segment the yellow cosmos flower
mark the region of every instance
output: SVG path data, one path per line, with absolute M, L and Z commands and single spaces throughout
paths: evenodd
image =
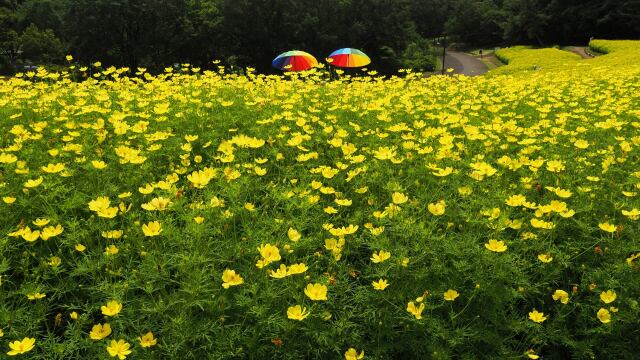
M 56 225 L 55 227 L 51 226 L 43 228 L 41 231 L 40 235 L 41 239 L 46 241 L 50 238 L 60 235 L 64 230 L 64 228 L 60 225 Z
M 385 228 L 384 226 L 379 226 L 381 227 L 372 227 L 369 229 L 370 233 L 374 236 L 378 236 L 384 232 Z
M 350 225 L 346 227 L 334 228 L 333 227 L 329 229 L 329 232 L 334 236 L 340 237 L 344 237 L 345 235 L 349 235 L 354 233 L 358 230 L 359 226 L 357 225 L 351 225 L 350 223 Z
M 408 257 L 403 257 L 405 258 L 400 259 L 400 265 L 404 267 L 408 267 L 410 260 Z
M 106 324 L 97 324 L 93 326 L 91 330 L 89 335 L 92 340 L 100 340 L 105 338 L 109 336 L 112 332 L 112 331 L 111 327 L 109 323 L 104 323 Z
M 507 199 L 505 203 L 509 206 L 514 207 L 522 206 L 527 200 L 525 196 L 523 195 L 517 194 L 519 195 L 513 195 Z
M 55 256 L 51 257 L 48 263 L 51 267 L 56 267 L 60 265 L 62 261 L 61 258 L 57 257 L 58 256 Z
M 451 167 L 446 167 L 443 169 L 439 168 L 432 172 L 433 175 L 439 177 L 445 177 L 451 174 L 451 172 L 452 174 L 454 169 Z
M 111 244 L 105 248 L 105 255 L 115 255 L 119 253 L 119 250 L 115 245 Z
M 0 153 L 0 164 L 9 164 L 13 163 L 17 161 L 17 157 L 15 155 L 7 153 Z
M 551 229 L 555 228 L 555 226 L 552 222 L 548 222 L 540 219 L 534 218 L 533 217 L 530 221 L 531 225 L 535 228 L 546 229 Z
M 611 320 L 611 315 L 608 309 L 600 308 L 597 313 L 597 318 L 603 323 L 609 323 Z
M 150 331 L 149 332 L 143 335 L 138 337 L 137 339 L 139 342 L 141 347 L 145 348 L 154 346 L 157 344 L 157 340 L 158 339 L 154 338 L 154 334 Z
M 566 291 L 558 289 L 553 293 L 552 297 L 554 301 L 559 301 L 563 304 L 567 304 L 569 300 L 569 295 Z
M 222 279 L 223 283 L 222 285 L 224 289 L 227 289 L 232 286 L 236 286 L 240 285 L 244 283 L 244 279 L 238 274 L 233 270 L 229 269 L 225 269 L 223 272 Z
M 308 284 L 304 290 L 304 292 L 311 300 L 318 301 L 324 301 L 328 300 L 327 296 L 327 292 L 328 288 L 324 285 L 315 283 L 317 284 Z
M 310 313 L 307 309 L 306 307 L 302 307 L 301 305 L 297 305 L 289 307 L 288 306 L 287 312 L 287 316 L 289 319 L 301 321 L 308 317 Z
M 640 219 L 640 210 L 633 208 L 633 209 L 628 211 L 626 210 L 622 210 L 622 214 L 632 220 L 636 220 Z
M 443 296 L 445 301 L 454 301 L 458 296 L 459 298 L 459 293 L 455 290 L 450 289 L 446 291 Z
M 187 178 L 192 184 L 195 188 L 203 188 L 208 185 L 210 181 L 214 178 L 216 174 L 214 169 L 210 168 L 206 168 L 200 171 L 195 171 L 188 175 Z
M 428 204 L 428 211 L 435 216 L 440 216 L 444 214 L 446 209 L 446 204 L 444 200 L 441 200 L 436 203 L 432 203 Z
M 359 353 L 357 351 L 355 348 L 350 348 L 345 352 L 344 357 L 345 355 L 345 360 L 359 360 L 363 358 L 364 356 L 364 350 Z
M 377 281 L 373 281 L 372 284 L 373 288 L 376 290 L 382 291 L 386 289 L 389 285 L 388 281 L 384 279 L 380 279 Z
M 626 262 L 629 266 L 633 266 L 636 262 L 637 264 L 636 260 L 640 258 L 640 253 L 637 253 L 633 254 L 627 258 L 626 257 Z
M 236 135 L 238 136 L 234 136 L 231 140 L 231 144 L 232 143 L 240 147 L 247 148 L 259 148 L 265 145 L 265 140 L 252 137 L 244 135 Z
M 33 242 L 37 240 L 40 236 L 40 231 L 38 230 L 32 231 L 28 226 L 21 231 L 20 236 L 25 240 L 29 242 Z
M 139 187 L 138 186 L 138 190 L 140 193 L 145 195 L 150 194 L 154 191 L 155 187 L 151 184 L 146 184 L 145 186 Z
M 201 216 L 198 216 L 193 218 L 194 222 L 199 225 L 200 224 L 202 224 L 204 222 L 205 218 Z
M 47 225 L 50 221 L 50 220 L 42 218 L 39 218 L 31 222 L 36 226 L 41 227 L 42 227 Z
M 287 269 L 285 264 L 280 264 L 279 268 L 276 270 L 275 271 L 273 270 L 270 271 L 270 277 L 277 278 L 283 278 L 287 276 L 288 274 Z
M 370 258 L 373 263 L 381 263 L 385 261 L 391 257 L 391 253 L 384 250 L 380 250 L 380 251 L 376 253 L 376 252 L 373 253 L 371 258 Z
M 617 299 L 617 295 L 615 291 L 611 290 L 606 290 L 608 291 L 603 291 L 600 295 L 600 299 L 606 304 L 607 304 L 611 303 Z
M 301 235 L 297 230 L 293 228 L 289 228 L 287 234 L 288 237 L 291 241 L 296 242 L 300 240 L 301 236 Z
M 539 254 L 538 256 L 538 260 L 544 263 L 550 263 L 553 259 L 553 257 L 549 254 Z
M 533 349 L 528 349 L 526 353 L 525 353 L 529 359 L 539 359 L 540 357 L 541 356 L 537 355 Z
M 599 223 L 598 226 L 600 229 L 606 232 L 610 233 L 614 233 L 616 230 L 616 226 L 607 222 L 603 223 Z
M 303 273 L 307 271 L 308 267 L 303 263 L 297 263 L 299 264 L 294 264 L 290 265 L 287 269 L 287 275 L 294 275 Z
M 157 221 L 153 221 L 142 225 L 142 230 L 145 236 L 149 237 L 158 236 L 162 231 L 162 227 L 161 223 Z
M 492 239 L 491 238 L 488 242 L 484 244 L 486 249 L 487 249 L 493 252 L 503 252 L 507 250 L 507 245 L 505 245 L 504 241 Z
M 423 312 L 425 308 L 425 304 L 420 302 L 418 306 L 412 301 L 408 303 L 407 307 L 407 311 L 414 316 L 418 320 L 422 318 L 422 312 Z
M 9 343 L 10 351 L 6 355 L 13 356 L 18 355 L 26 353 L 30 351 L 34 348 L 36 340 L 33 338 L 24 337 L 21 341 L 17 340 Z
M 543 322 L 547 319 L 542 312 L 539 312 L 535 309 L 534 309 L 530 312 L 529 313 L 529 319 L 537 323 L 541 323 Z
M 46 297 L 46 294 L 37 292 L 38 293 L 27 294 L 28 301 L 29 300 L 38 300 L 42 299 Z
M 25 188 L 33 188 L 37 187 L 43 182 L 43 178 L 41 177 L 40 177 L 36 179 L 31 179 L 27 181 L 23 184 Z
M 576 140 L 573 144 L 576 148 L 581 149 L 585 149 L 589 147 L 589 142 L 581 139 L 582 140 Z
M 58 163 L 54 164 L 49 164 L 45 166 L 42 166 L 41 169 L 42 170 L 47 173 L 58 173 L 64 170 L 65 168 L 65 164 L 61 163 Z
M 335 203 L 341 206 L 345 206 L 346 207 L 352 205 L 352 200 L 346 199 L 335 199 Z
M 108 197 L 106 197 L 102 196 L 90 201 L 88 204 L 90 210 L 96 212 L 103 210 L 104 210 L 110 207 L 110 201 Z
M 163 197 L 157 197 L 148 202 L 141 205 L 142 208 L 149 211 L 163 211 L 167 209 L 172 203 L 171 200 Z
M 281 256 L 277 247 L 273 245 L 269 244 L 261 244 L 257 249 L 262 257 L 262 260 L 264 260 L 264 265 L 281 260 Z
M 560 172 L 564 170 L 565 170 L 565 166 L 563 162 L 559 160 L 551 160 L 553 161 L 548 161 L 546 166 L 548 171 L 553 172 Z
M 339 171 L 340 170 L 329 167 L 324 167 L 323 169 L 322 167 L 321 173 L 324 178 L 329 179 L 333 178 Z
M 116 316 L 122 309 L 122 304 L 115 300 L 111 300 L 105 305 L 101 306 L 101 311 L 103 315 L 108 316 Z
M 405 195 L 405 194 L 398 192 L 394 192 L 392 195 L 392 200 L 394 204 L 398 205 L 406 203 L 408 200 L 408 196 Z
M 107 351 L 111 357 L 117 357 L 121 360 L 124 360 L 128 355 L 132 353 L 132 350 L 130 350 L 130 344 L 121 338 L 120 340 L 112 340 L 109 346 L 106 347 Z
M 15 197 L 5 196 L 6 197 L 2 197 L 3 202 L 7 204 L 13 204 L 16 200 L 16 198 Z
M 108 207 L 108 208 L 97 211 L 96 214 L 100 217 L 109 218 L 113 218 L 117 215 L 118 209 L 119 208 L 113 207 Z
M 121 230 L 109 230 L 107 231 L 102 231 L 101 234 L 102 237 L 108 239 L 118 239 L 123 236 L 123 231 Z
M 95 160 L 91 161 L 91 163 L 94 168 L 99 170 L 103 169 L 107 167 L 107 165 L 104 161 L 98 160 Z

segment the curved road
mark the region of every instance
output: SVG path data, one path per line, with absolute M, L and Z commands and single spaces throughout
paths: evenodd
M 475 76 L 484 74 L 488 71 L 488 67 L 481 61 L 475 57 L 464 53 L 451 51 L 447 51 L 443 67 L 446 69 L 452 68 L 454 69 L 453 74 L 461 74 L 469 76 Z

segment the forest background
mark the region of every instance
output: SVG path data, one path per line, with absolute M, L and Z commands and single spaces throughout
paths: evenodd
M 549 46 L 567 44 L 586 44 L 591 37 L 613 39 L 632 39 L 640 36 L 640 0 L 0 0 L 0 74 L 9 75 L 36 65 L 65 65 L 65 55 L 71 54 L 79 63 L 88 64 L 100 61 L 102 66 L 143 67 L 151 71 L 159 71 L 174 64 L 189 63 L 195 66 L 212 66 L 210 61 L 217 59 L 230 68 L 240 69 L 250 66 L 261 72 L 270 72 L 270 62 L 278 53 L 292 49 L 306 50 L 321 59 L 337 48 L 354 47 L 365 51 L 374 60 L 371 68 L 389 74 L 401 68 L 411 68 L 430 71 L 435 67 L 437 46 L 456 44 L 477 48 L 527 44 L 537 46 Z

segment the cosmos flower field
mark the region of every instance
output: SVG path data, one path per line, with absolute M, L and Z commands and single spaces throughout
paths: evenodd
M 510 64 L 481 77 L 423 76 L 406 72 L 386 80 L 373 72 L 329 81 L 323 71 L 281 76 L 225 74 L 224 69 L 204 70 L 185 65 L 182 70 L 126 77 L 124 69 L 106 68 L 85 82 L 72 81 L 71 73 L 29 73 L 0 83 L 0 345 L 3 356 L 34 359 L 353 359 L 548 358 L 633 359 L 640 339 L 640 83 L 640 42 L 593 40 L 592 48 L 606 55 L 584 61 L 558 49 L 504 49 L 498 55 Z

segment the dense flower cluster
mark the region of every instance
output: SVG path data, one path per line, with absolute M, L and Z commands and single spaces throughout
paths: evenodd
M 546 66 L 532 67 L 542 54 L 520 49 L 503 50 L 515 62 L 490 76 L 471 78 L 411 74 L 384 79 L 371 72 L 366 76 L 327 81 L 322 71 L 287 76 L 237 75 L 186 66 L 155 76 L 137 68 L 136 77 L 123 77 L 124 69 L 110 68 L 83 82 L 73 82 L 67 73 L 28 73 L 0 83 L 0 249 L 0 343 L 10 357 L 28 354 L 38 358 L 181 358 L 391 358 L 544 357 L 629 358 L 628 346 L 638 340 L 640 282 L 640 200 L 640 66 L 634 64 L 640 45 L 636 43 L 595 41 L 612 54 L 583 62 L 557 49 L 544 52 Z

